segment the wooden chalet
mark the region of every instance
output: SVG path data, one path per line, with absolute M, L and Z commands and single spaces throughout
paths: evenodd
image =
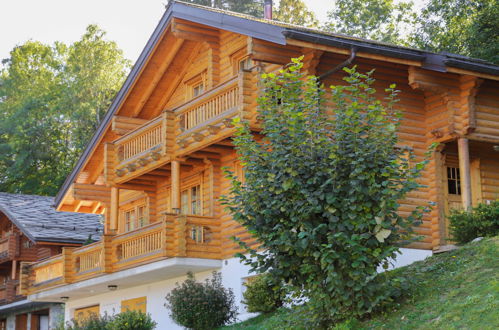
M 404 112 L 399 134 L 402 145 L 410 146 L 419 161 L 432 143 L 439 142 L 440 146 L 433 154 L 421 180 L 425 187 L 408 195 L 399 211 L 405 215 L 416 206 L 432 202 L 436 205 L 416 230 L 424 238 L 410 247 L 430 253 L 448 244 L 446 215 L 451 208 L 465 208 L 499 198 L 499 67 L 483 61 L 450 54 L 438 54 L 324 32 L 175 1 L 169 6 L 94 136 L 56 198 L 56 210 L 99 214 L 105 217 L 104 234 L 99 242 L 80 248 L 67 248 L 43 262 L 24 265 L 22 279 L 23 292 L 36 301 L 60 301 L 61 296 L 69 297 L 77 308 L 78 299 L 86 299 L 86 305 L 92 296 L 91 290 L 106 290 L 109 285 L 128 288 L 162 278 L 175 278 L 190 270 L 197 272 L 222 268 L 238 249 L 230 237 L 235 235 L 255 245 L 249 234 L 225 212 L 219 201 L 220 196 L 228 193 L 229 183 L 222 174 L 222 167 L 232 168 L 240 175 L 242 170 L 230 139 L 235 130 L 231 121 L 236 117 L 247 120 L 253 130 L 258 131 L 257 107 L 258 83 L 260 73 L 277 70 L 290 62 L 290 58 L 304 55 L 304 72 L 321 76 L 325 85 L 342 84 L 342 70 L 323 75 L 347 59 L 361 71 L 375 70 L 376 86 L 380 92 L 391 83 L 396 83 L 401 92 L 398 107 Z
M 15 329 L 27 329 L 27 325 L 31 324 L 31 329 L 44 329 L 43 325 L 49 322 L 49 317 L 55 321 L 54 306 L 46 303 L 34 303 L 27 300 L 25 295 L 20 292 L 19 280 L 22 276 L 20 262 L 36 262 L 45 260 L 60 253 L 64 247 L 78 247 L 88 240 L 89 236 L 99 239 L 102 233 L 102 227 L 99 216 L 94 215 L 64 212 L 57 212 L 53 207 L 53 197 L 49 197 L 4 193 L 0 193 L 0 329 L 7 329 L 7 323 L 15 324 Z M 50 274 L 39 274 L 42 279 Z M 56 310 L 61 308 L 56 305 Z

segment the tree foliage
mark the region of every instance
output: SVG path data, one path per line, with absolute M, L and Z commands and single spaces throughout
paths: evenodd
M 274 7 L 273 14 L 273 18 L 280 21 L 288 23 L 310 27 L 318 27 L 318 21 L 313 12 L 308 9 L 303 0 L 279 0 L 279 7 Z M 263 0 L 187 0 L 186 2 L 237 12 L 257 17 L 263 17 Z
M 273 18 L 279 21 L 303 26 L 308 27 L 318 27 L 319 23 L 314 13 L 310 11 L 302 0 L 280 0 L 279 6 L 273 13 Z
M 29 41 L 12 49 L 9 58 L 3 61 L 3 67 L 0 71 L 0 114 L 2 118 L 0 125 L 0 191 L 48 195 L 55 194 L 63 181 L 68 174 L 125 78 L 129 65 L 115 43 L 104 39 L 105 33 L 94 25 L 90 25 L 80 40 L 70 45 L 57 42 L 53 45 L 46 45 L 36 41 Z
M 263 0 L 187 0 L 186 2 L 226 10 L 237 12 L 257 17 L 263 17 Z
M 335 0 L 333 9 L 328 14 L 328 20 L 324 28 L 329 31 L 368 39 L 398 44 L 406 44 L 406 39 L 404 36 L 404 27 L 408 27 L 413 21 L 414 17 L 413 6 L 412 2 L 397 2 L 393 0 Z
M 397 282 L 377 273 L 378 265 L 388 266 L 388 258 L 395 258 L 399 248 L 397 244 L 410 239 L 412 229 L 420 220 L 423 210 L 418 207 L 406 218 L 398 214 L 399 202 L 410 191 L 419 187 L 417 181 L 425 162 L 416 163 L 410 150 L 398 148 L 397 129 L 402 115 L 393 107 L 398 93 L 393 85 L 386 89 L 387 95 L 383 101 L 376 98 L 372 73 L 362 74 L 353 69 L 347 69 L 346 86 L 331 86 L 331 100 L 334 104 L 334 118 L 326 107 L 325 90 L 318 86 L 316 77 L 305 77 L 300 73 L 301 63 L 296 58 L 292 64 L 275 74 L 271 73 L 262 75 L 264 91 L 258 102 L 262 125 L 263 141 L 256 141 L 246 125 L 241 124 L 234 142 L 245 170 L 244 185 L 229 172 L 228 176 L 232 181 L 231 194 L 223 199 L 231 215 L 255 236 L 261 245 L 259 250 L 253 250 L 240 241 L 248 254 L 239 256 L 257 272 L 269 272 L 279 280 L 286 282 L 310 299 L 311 312 L 319 321 L 328 322 L 349 316 L 358 317 L 373 310 L 389 299 Z
M 499 2 L 495 0 L 430 0 L 417 19 L 417 29 L 412 36 L 412 42 L 415 47 L 436 51 L 445 51 L 484 59 L 499 65 Z

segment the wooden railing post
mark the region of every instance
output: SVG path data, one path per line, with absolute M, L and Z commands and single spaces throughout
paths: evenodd
M 102 258 L 103 272 L 107 273 L 111 273 L 113 270 L 113 265 L 116 261 L 116 258 L 113 252 L 113 242 L 112 240 L 114 235 L 103 235 L 102 240 L 102 250 L 103 248 Z
M 171 212 L 174 213 L 178 213 L 180 210 L 180 162 L 177 160 L 172 160 L 171 163 L 171 208 L 172 208 Z
M 168 224 L 167 217 L 166 215 L 162 217 L 161 232 L 161 247 L 163 256 L 167 257 L 167 242 L 166 244 L 167 239 L 168 229 L 167 230 Z
M 111 187 L 111 201 L 110 206 L 109 233 L 107 234 L 116 234 L 118 227 L 119 205 L 119 189 L 115 187 Z
M 469 152 L 469 146 L 467 138 L 459 138 L 458 141 L 459 168 L 460 172 L 461 188 L 461 194 L 463 206 L 464 210 L 470 210 L 472 206 L 471 181 L 470 161 Z
M 176 252 L 177 250 L 176 256 L 181 257 L 185 257 L 187 253 L 186 248 L 186 216 L 181 215 L 176 217 L 175 225 L 176 231 L 175 229 L 176 235 Z
M 75 264 L 73 261 L 73 248 L 65 247 L 62 248 L 63 265 L 63 269 L 62 273 L 63 277 L 63 282 L 66 283 L 72 283 L 75 271 L 74 268 Z
M 21 262 L 20 265 L 20 277 L 19 281 L 20 289 L 22 295 L 27 295 L 30 293 L 29 290 L 30 287 L 33 282 L 33 273 L 32 266 L 33 262 Z

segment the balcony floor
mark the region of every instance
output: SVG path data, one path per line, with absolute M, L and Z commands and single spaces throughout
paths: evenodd
M 56 287 L 37 293 L 28 296 L 28 300 L 42 302 L 62 302 L 61 297 L 69 297 L 69 300 L 89 297 L 100 293 L 109 292 L 108 285 L 117 285 L 119 289 L 128 288 L 184 275 L 189 271 L 195 273 L 204 271 L 220 269 L 223 265 L 221 260 L 195 258 L 170 258 L 148 264 L 104 275 L 79 282 Z

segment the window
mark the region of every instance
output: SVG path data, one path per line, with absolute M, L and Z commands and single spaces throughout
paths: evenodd
M 447 174 L 448 190 L 448 194 L 461 195 L 461 190 L 460 175 L 459 168 L 453 167 L 447 167 Z
M 141 297 L 127 300 L 123 300 L 121 303 L 121 312 L 130 311 L 139 311 L 145 314 L 147 312 L 146 310 L 147 302 L 147 298 L 144 296 L 145 297 Z
M 186 96 L 186 101 L 195 97 L 202 95 L 206 90 L 206 72 L 203 72 L 185 81 L 186 91 L 187 91 Z
M 139 228 L 143 227 L 149 223 L 147 208 L 145 201 L 144 203 L 140 204 L 124 210 L 123 214 L 124 222 L 124 232 L 132 231 Z
M 98 316 L 100 313 L 100 307 L 99 305 L 89 306 L 91 307 L 80 308 L 75 310 L 74 317 L 77 320 L 81 321 L 90 317 L 94 316 Z
M 236 75 L 240 72 L 244 70 L 248 70 L 252 68 L 254 64 L 247 52 L 247 48 L 243 47 L 231 54 L 231 62 L 233 70 L 233 74 Z
M 202 215 L 201 192 L 201 185 L 196 185 L 191 187 L 190 187 L 181 191 L 181 213 L 183 214 Z
M 192 87 L 192 96 L 195 97 L 199 96 L 200 95 L 204 92 L 204 83 L 202 82 Z

